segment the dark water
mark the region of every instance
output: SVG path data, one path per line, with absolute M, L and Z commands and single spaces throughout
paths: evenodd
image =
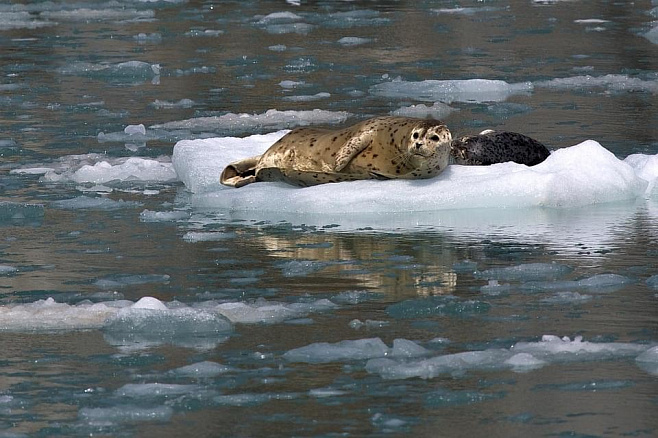
M 342 232 L 301 222 L 252 224 L 218 212 L 192 208 L 181 182 L 136 174 L 100 184 L 58 181 L 17 169 L 46 167 L 65 174 L 102 159 L 153 158 L 167 168 L 177 139 L 262 133 L 294 126 L 290 119 L 271 127 L 210 122 L 196 129 L 153 129 L 168 122 L 234 113 L 261 114 L 269 109 L 345 111 L 354 114 L 346 123 L 416 104 L 434 104 L 419 94 L 397 99 L 376 94 L 373 87 L 398 77 L 406 81 L 483 79 L 532 84 L 532 90 L 489 101 L 445 101 L 453 110 L 442 116 L 456 135 L 493 127 L 523 132 L 556 149 L 594 138 L 618 156 L 658 153 L 658 45 L 647 36 L 658 13 L 652 2 L 568 1 L 453 2 L 439 1 L 302 1 L 299 6 L 283 1 L 156 2 L 35 2 L 0 4 L 0 436 L 193 436 L 655 436 L 657 429 L 658 361 L 649 349 L 658 342 L 657 300 L 658 208 L 654 199 L 561 210 L 446 212 L 444 227 L 402 227 L 394 232 Z M 109 322 L 88 307 L 93 303 L 124 306 L 148 296 L 189 312 Z M 542 365 L 514 367 L 506 362 L 524 341 L 540 349 L 542 335 L 568 336 L 569 353 L 553 348 L 531 354 Z M 245 302 L 253 307 L 277 305 L 271 314 L 237 315 L 228 329 L 224 317 L 203 321 L 216 305 Z M 465 352 L 500 355 L 499 359 L 463 361 L 433 368 L 425 360 Z M 375 367 L 384 356 L 408 371 L 426 366 L 426 374 L 403 376 Z M 126 125 L 145 124 L 148 142 L 121 136 Z M 352 344 L 320 345 L 380 337 L 389 351 Z M 82 196 L 118 201 L 94 206 L 57 203 Z M 423 353 L 398 353 L 395 339 L 412 340 Z M 176 211 L 178 216 L 152 222 L 144 211 Z M 289 351 L 315 344 L 308 360 L 293 359 Z M 340 357 L 321 358 L 338 345 L 353 348 Z M 50 313 L 46 300 L 50 296 L 64 307 Z M 198 363 L 197 371 L 174 371 Z M 281 81 L 304 82 L 289 89 Z M 576 335 L 588 344 L 578 351 Z M 290 96 L 316 96 L 310 102 Z

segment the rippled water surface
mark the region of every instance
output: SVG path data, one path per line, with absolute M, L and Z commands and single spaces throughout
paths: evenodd
M 658 142 L 658 2 L 562 1 L 161 1 L 1 3 L 0 9 L 0 436 L 655 436 L 658 432 L 658 192 L 655 188 Z M 301 125 L 344 126 L 370 116 L 396 113 L 443 119 L 455 136 L 492 128 L 523 132 L 560 151 L 591 138 L 621 160 L 633 154 L 648 163 L 628 197 L 614 195 L 616 175 L 602 175 L 611 192 L 577 188 L 599 184 L 586 178 L 564 181 L 565 198 L 592 193 L 593 199 L 565 209 L 558 201 L 521 203 L 520 208 L 492 208 L 523 188 L 492 184 L 497 190 L 471 193 L 467 176 L 454 169 L 443 178 L 464 177 L 464 190 L 480 208 L 424 209 L 391 190 L 402 202 L 394 213 L 384 210 L 384 188 L 345 182 L 335 188 L 341 211 L 299 189 L 263 188 L 205 192 L 222 170 L 201 168 L 211 155 L 172 160 L 174 144 L 183 140 L 234 143 L 226 137 L 271 133 Z M 558 165 L 598 173 L 581 154 L 575 164 L 558 158 Z M 362 206 L 350 187 L 364 196 L 383 190 L 381 201 Z M 410 185 L 423 196 L 433 189 Z M 612 157 L 616 170 L 629 167 Z M 601 147 L 591 162 L 607 155 Z M 257 199 L 271 206 L 260 211 Z

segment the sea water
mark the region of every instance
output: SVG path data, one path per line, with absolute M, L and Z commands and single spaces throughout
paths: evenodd
M 472 1 L 369 2 L 243 1 L 202 2 L 121 0 L 109 2 L 42 2 L 0 6 L 0 436 L 449 436 L 655 436 L 658 396 L 658 188 L 658 50 L 656 2 Z M 219 185 L 219 173 L 228 162 L 261 153 L 293 128 L 306 125 L 339 128 L 379 114 L 440 118 L 457 137 L 490 128 L 520 132 L 544 142 L 553 153 L 534 168 L 506 162 L 486 167 L 451 166 L 435 179 L 420 181 L 362 181 L 303 188 L 268 182 L 235 189 Z

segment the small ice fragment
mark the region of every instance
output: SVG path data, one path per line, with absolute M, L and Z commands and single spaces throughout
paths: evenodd
M 18 268 L 12 266 L 6 265 L 0 265 L 0 275 L 8 275 L 14 273 L 18 271 Z
M 138 124 L 140 125 L 129 125 L 125 127 L 124 132 L 125 133 L 129 135 L 146 135 L 146 129 L 144 125 L 142 124 Z
M 372 338 L 351 341 L 347 340 L 332 344 L 328 343 L 317 343 L 294 349 L 287 352 L 282 356 L 290 362 L 298 362 L 321 363 L 360 360 L 378 357 L 384 357 L 389 353 L 389 349 L 380 338 Z
M 167 310 L 168 309 L 163 302 L 153 297 L 146 296 L 137 301 L 131 308 L 138 309 L 163 310 Z
M 211 361 L 203 361 L 171 370 L 170 373 L 181 377 L 204 378 L 211 378 L 233 371 L 234 368 Z
M 107 427 L 117 423 L 126 423 L 149 422 L 153 421 L 162 422 L 167 422 L 173 414 L 173 409 L 168 406 L 160 406 L 148 408 L 127 405 L 104 408 L 81 408 L 78 414 L 79 419 L 88 423 L 93 426 L 103 427 Z
M 397 358 L 411 358 L 425 356 L 429 355 L 430 351 L 412 341 L 404 339 L 395 339 L 393 342 L 393 346 L 390 355 Z
M 543 367 L 546 363 L 545 361 L 535 358 L 532 354 L 526 353 L 518 353 L 513 356 L 504 362 L 511 367 L 513 371 L 520 372 L 525 372 L 539 368 Z

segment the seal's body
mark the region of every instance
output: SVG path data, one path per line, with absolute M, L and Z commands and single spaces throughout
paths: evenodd
M 452 141 L 452 159 L 454 164 L 469 165 L 487 165 L 510 161 L 531 166 L 538 164 L 545 160 L 550 154 L 549 150 L 541 143 L 527 136 L 513 132 L 486 130 L 477 135 L 460 137 Z
M 442 122 L 435 120 L 385 116 L 366 120 L 346 128 L 337 130 L 310 128 L 297 128 L 287 134 L 268 149 L 264 154 L 231 163 L 222 171 L 221 184 L 237 187 L 260 181 L 281 181 L 300 186 L 309 186 L 326 183 L 367 179 L 419 179 L 435 177 L 449 165 L 452 138 L 448 129 Z

